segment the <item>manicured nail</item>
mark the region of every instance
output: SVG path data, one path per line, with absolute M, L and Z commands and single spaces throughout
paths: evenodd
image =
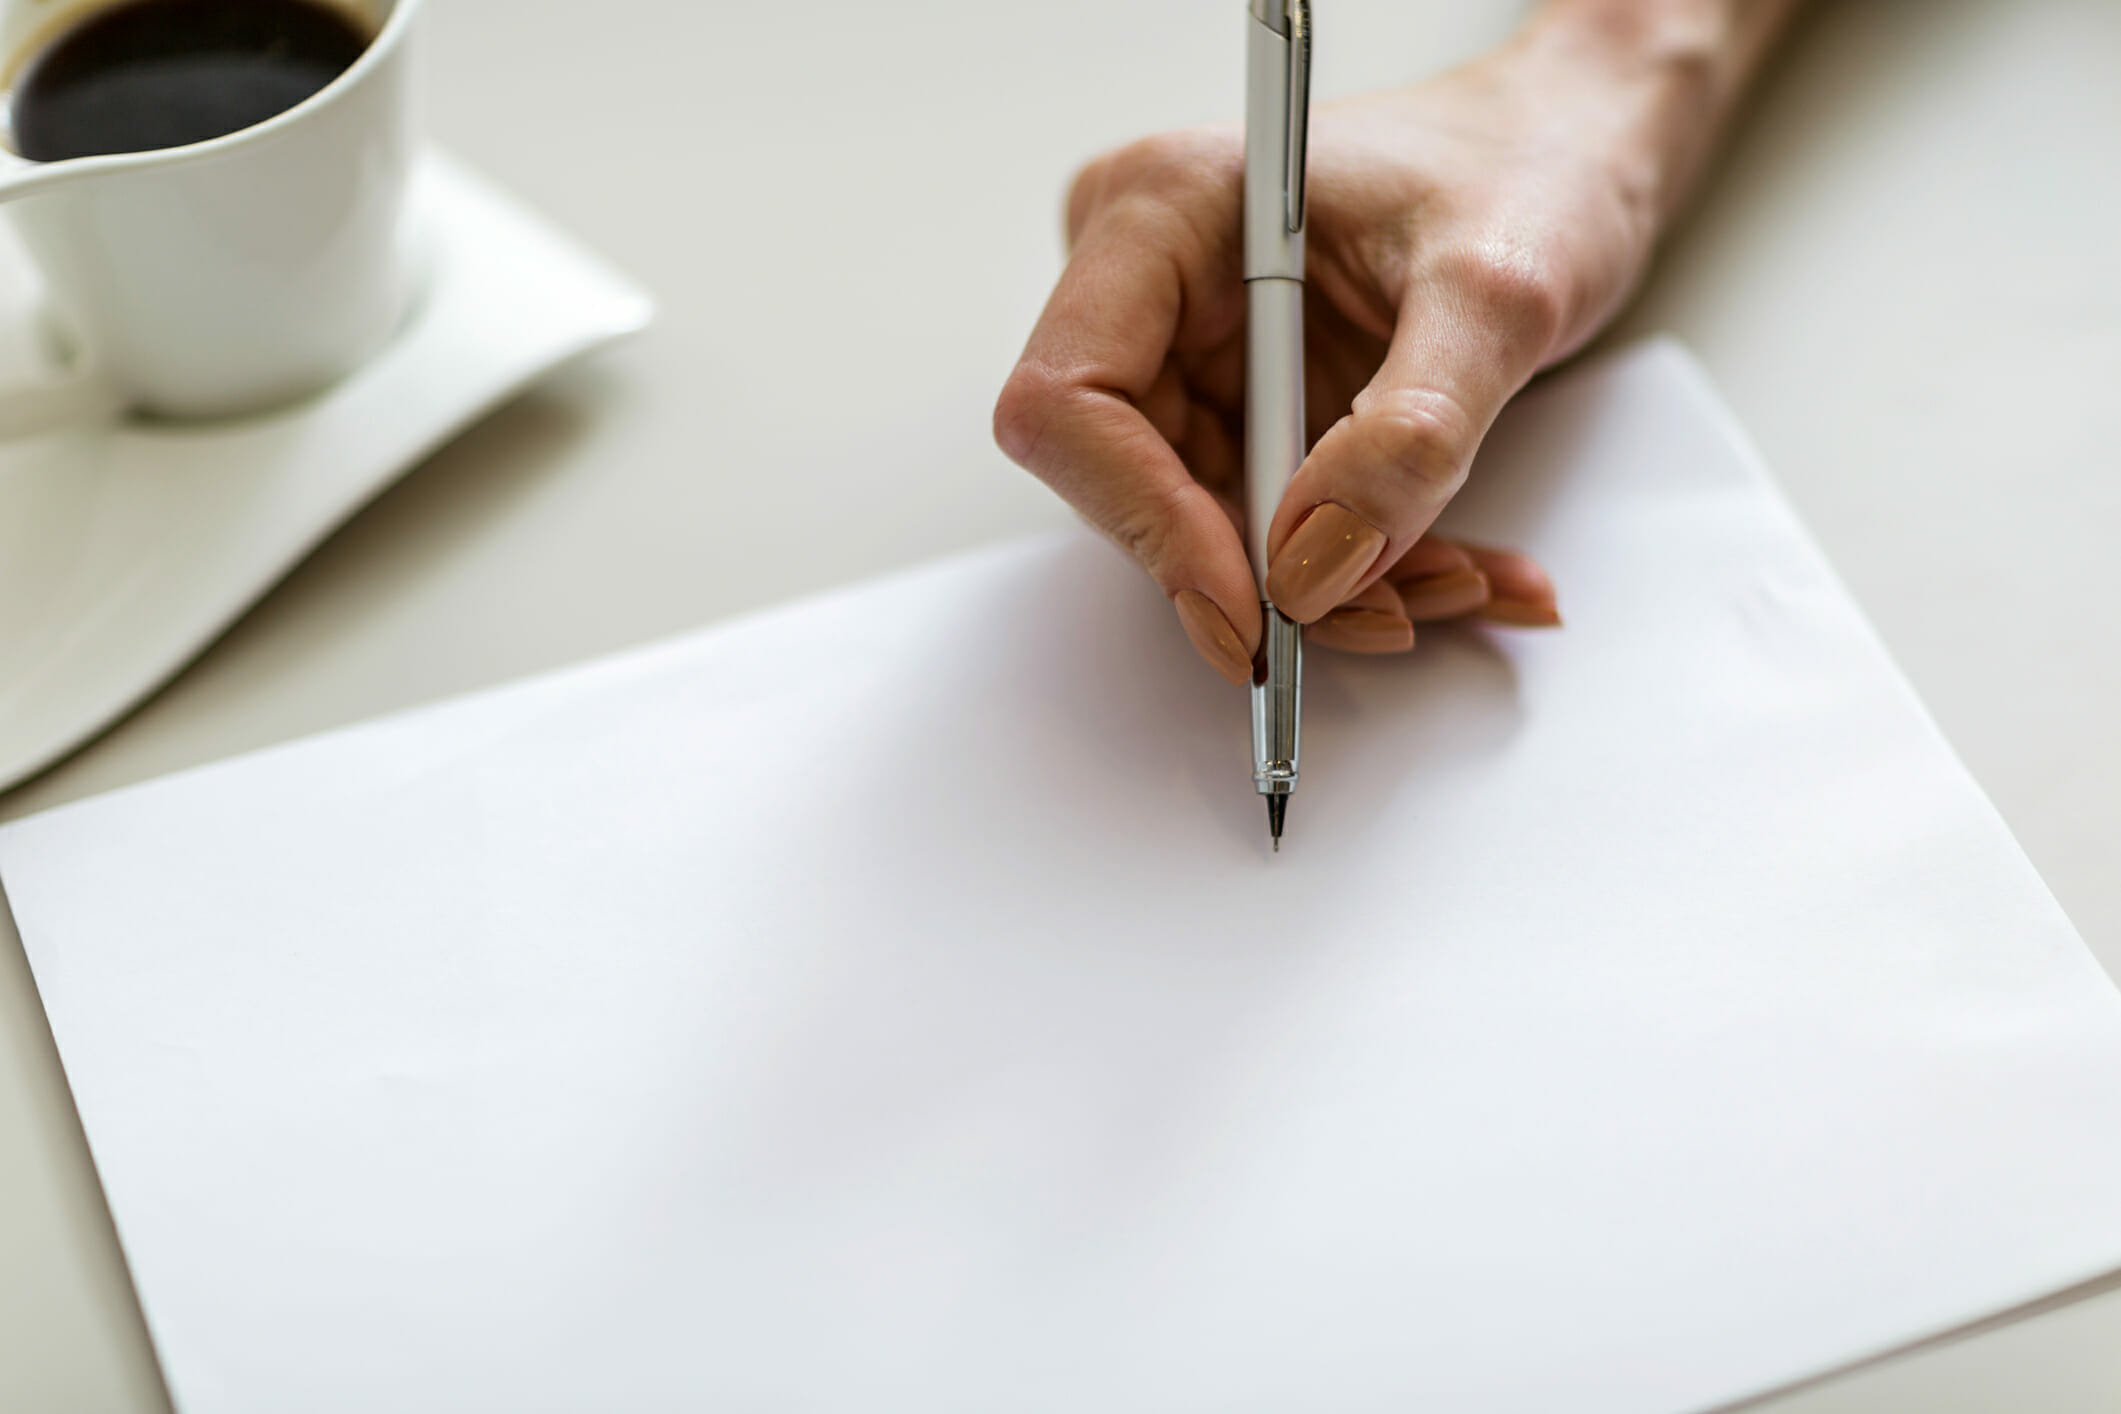
M 1374 563 L 1386 542 L 1385 534 L 1337 503 L 1326 502 L 1315 508 L 1291 535 L 1269 567 L 1266 586 L 1269 597 L 1285 615 L 1302 623 L 1314 622 L 1339 604 Z
M 1405 613 L 1411 621 L 1428 621 L 1456 617 L 1479 608 L 1490 600 L 1490 588 L 1486 577 L 1477 570 L 1466 569 L 1431 575 L 1410 580 L 1398 586 Z
M 1234 684 L 1244 684 L 1251 679 L 1251 660 L 1234 628 L 1213 601 L 1199 591 L 1188 589 L 1173 595 L 1173 603 L 1186 633 L 1196 648 L 1215 670 Z
M 1413 625 L 1403 616 L 1367 608 L 1343 607 L 1328 613 L 1310 626 L 1305 635 L 1308 640 L 1339 650 L 1358 653 L 1385 654 L 1404 652 L 1413 647 L 1415 632 Z
M 1555 606 L 1525 601 L 1492 597 L 1479 611 L 1478 617 L 1491 622 L 1516 627 L 1538 628 L 1562 626 L 1562 620 Z

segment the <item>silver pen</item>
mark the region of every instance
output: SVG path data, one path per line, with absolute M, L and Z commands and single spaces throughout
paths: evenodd
M 1273 515 L 1305 453 L 1303 303 L 1306 147 L 1312 29 L 1308 0 L 1249 0 L 1246 148 L 1243 200 L 1243 272 L 1247 296 L 1245 447 L 1247 544 L 1255 577 L 1259 583 L 1266 631 L 1251 686 L 1254 782 L 1267 805 L 1273 849 L 1279 851 L 1289 798 L 1298 780 L 1302 657 L 1301 626 L 1279 613 L 1266 596 L 1266 537 Z

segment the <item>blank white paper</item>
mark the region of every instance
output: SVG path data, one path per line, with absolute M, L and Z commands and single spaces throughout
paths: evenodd
M 303 1411 L 1692 1411 L 1776 1387 L 2121 1267 L 2121 1003 L 1681 352 L 1666 344 L 1587 367 L 1526 394 L 1499 425 L 1454 518 L 1459 532 L 1531 548 L 1555 573 L 1569 627 L 1555 634 L 1430 628 L 1408 661 L 1310 661 L 1303 781 L 1277 858 L 1248 778 L 1247 702 L 1194 659 L 1161 597 L 1111 549 L 1078 535 L 985 551 L 558 674 L 60 808 L 0 831 L 0 865 L 166 1373 L 185 1414 Z

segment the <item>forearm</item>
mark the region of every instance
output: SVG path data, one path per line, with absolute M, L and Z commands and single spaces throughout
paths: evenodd
M 1750 82 L 1802 0 L 1544 0 L 1510 43 L 1559 92 L 1580 94 L 1586 101 L 1572 106 L 1585 131 L 1612 153 L 1631 198 L 1654 228 L 1661 229 L 1688 196 Z

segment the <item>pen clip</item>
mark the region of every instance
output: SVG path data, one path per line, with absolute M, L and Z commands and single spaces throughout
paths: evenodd
M 1288 20 L 1287 44 L 1288 64 L 1286 89 L 1287 99 L 1283 184 L 1285 228 L 1289 234 L 1300 234 L 1304 228 L 1307 140 L 1312 32 L 1310 0 L 1285 0 Z

